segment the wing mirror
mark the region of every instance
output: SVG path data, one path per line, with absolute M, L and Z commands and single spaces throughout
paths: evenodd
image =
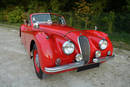
M 33 26 L 33 27 L 38 29 L 39 28 L 39 24 L 38 23 L 34 23 Z
M 31 26 L 31 25 L 28 20 L 24 20 L 24 25 Z
M 24 25 L 27 25 L 28 23 L 28 21 L 26 20 L 22 20 L 24 21 Z

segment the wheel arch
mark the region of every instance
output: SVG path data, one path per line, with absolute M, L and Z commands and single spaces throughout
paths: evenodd
M 30 47 L 30 54 L 31 52 L 30 56 L 31 60 L 33 55 L 32 53 L 33 47 L 35 45 L 35 41 L 33 40 L 31 40 Z
M 19 29 L 19 35 L 21 38 L 21 26 Z

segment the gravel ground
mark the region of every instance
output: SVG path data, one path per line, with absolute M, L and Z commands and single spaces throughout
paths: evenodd
M 21 45 L 20 39 L 18 35 L 18 31 L 15 29 L 0 27 L 0 71 L 0 87 L 130 87 L 130 51 L 122 50 L 117 48 L 113 49 L 115 50 L 116 57 L 113 59 L 103 64 L 98 68 L 91 69 L 84 71 L 80 72 L 72 71 L 58 74 L 49 76 L 50 77 L 44 80 L 39 80 L 36 76 L 35 74 L 32 60 L 30 59 L 25 50 L 23 45 Z

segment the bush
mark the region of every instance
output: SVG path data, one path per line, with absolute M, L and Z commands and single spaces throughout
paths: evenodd
M 71 26 L 78 29 L 85 29 L 85 21 L 81 20 L 72 12 L 62 12 L 64 13 L 59 13 L 57 14 L 63 15 L 66 21 L 67 25 Z
M 118 32 L 114 32 L 110 34 L 109 33 L 109 38 L 113 41 L 119 41 L 117 42 L 121 41 L 124 42 L 128 44 L 130 44 L 130 39 L 129 41 L 130 35 L 129 33 L 123 33 L 125 32 L 120 33 Z
M 117 14 L 116 19 L 114 20 L 116 20 L 115 24 L 116 30 L 114 31 L 119 32 L 121 32 L 119 33 L 124 32 L 130 33 L 130 13 L 123 13 L 121 14 Z
M 42 3 L 42 1 L 37 2 L 37 1 L 34 0 L 33 2 L 32 0 L 28 6 L 28 12 L 27 10 L 28 16 L 32 13 L 44 12 L 48 12 L 48 6 L 46 2 Z
M 0 9 L 0 22 L 2 22 L 2 23 L 7 21 L 6 10 L 4 9 Z
M 3 20 L 3 13 L 4 12 L 0 11 L 0 22 L 4 21 Z
M 24 17 L 25 17 L 23 8 L 21 7 L 16 7 L 16 8 L 8 13 L 7 18 L 9 19 L 7 19 L 9 23 L 21 23 Z

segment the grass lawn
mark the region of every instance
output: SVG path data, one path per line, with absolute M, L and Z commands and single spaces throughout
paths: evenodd
M 109 38 L 110 38 L 112 42 L 114 47 L 120 48 L 123 49 L 130 50 L 130 34 L 128 33 L 111 33 L 113 34 L 109 34 Z
M 21 24 L 19 23 L 0 23 L 0 26 L 10 28 L 19 29 L 19 28 Z

